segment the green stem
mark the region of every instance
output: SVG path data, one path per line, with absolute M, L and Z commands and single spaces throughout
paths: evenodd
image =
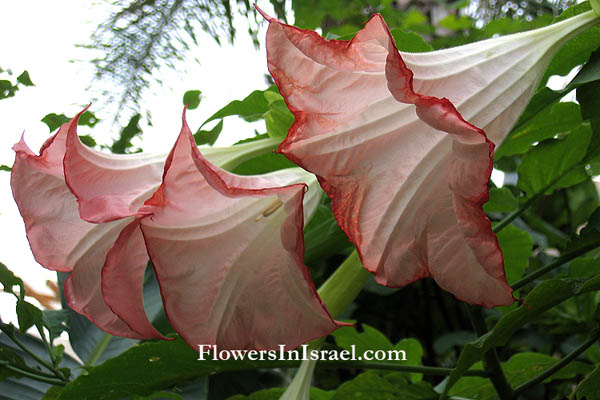
M 564 367 L 590 347 L 600 339 L 600 330 L 596 330 L 589 339 L 562 359 L 539 375 L 517 387 L 514 391 L 515 396 L 519 395 L 531 388 L 534 387 L 548 378 Z
M 495 348 L 493 348 L 484 353 L 483 360 L 484 369 L 488 374 L 490 379 L 498 395 L 501 400 L 510 400 L 514 398 L 513 391 L 504 374 Z M 487 332 L 487 327 L 485 323 L 481 309 L 479 307 L 467 306 L 467 310 L 475 331 L 479 337 L 483 335 Z
M 85 364 L 86 367 L 94 366 L 97 362 L 107 347 L 109 343 L 112 338 L 112 335 L 106 333 L 90 355 L 87 360 Z
M 19 347 L 26 353 L 41 365 L 50 371 L 54 373 L 54 368 L 51 364 L 44 360 L 39 357 L 25 346 L 14 334 L 13 329 L 8 329 L 6 324 L 0 323 L 0 329 L 4 333 Z
M 54 353 L 51 344 L 47 340 L 42 327 L 36 324 L 36 327 L 40 335 L 42 341 L 51 360 L 53 368 L 52 369 L 53 373 L 60 379 L 65 382 L 68 381 L 58 366 L 58 361 Z
M 513 284 L 512 287 L 514 291 L 522 287 L 541 276 L 559 267 L 575 258 L 576 258 L 600 246 L 600 240 L 597 240 L 589 244 L 578 249 L 565 254 L 554 261 L 543 267 L 527 275 Z
M 360 259 L 356 250 L 355 250 L 326 281 L 319 289 L 318 292 L 321 298 L 334 318 L 343 312 L 354 300 L 362 289 L 366 281 L 370 274 L 362 265 Z
M 65 386 L 65 381 L 50 378 L 27 371 L 15 366 L 5 363 L 0 364 L 7 369 L 19 374 L 20 375 L 31 379 L 50 384 L 55 385 Z
M 449 368 L 433 367 L 410 365 L 400 365 L 397 363 L 377 361 L 368 362 L 362 361 L 328 361 L 324 360 L 317 363 L 317 368 L 341 368 L 339 367 L 362 369 L 369 369 L 386 370 L 404 372 L 408 372 L 421 373 L 426 375 L 441 376 L 449 376 L 454 369 Z M 488 371 L 480 370 L 470 370 L 465 373 L 465 376 L 489 377 Z

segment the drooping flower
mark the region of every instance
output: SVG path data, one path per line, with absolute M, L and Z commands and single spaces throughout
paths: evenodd
M 319 195 L 314 177 L 300 169 L 292 169 L 257 177 L 238 177 L 219 169 L 200 154 L 185 123 L 176 145 L 168 157 L 143 155 L 117 156 L 100 153 L 84 146 L 78 139 L 75 118 L 50 139 L 37 157 L 21 142 L 15 146 L 17 155 L 11 183 L 16 200 L 25 221 L 29 240 L 36 259 L 47 268 L 71 272 L 65 286 L 65 294 L 71 307 L 86 316 L 102 329 L 116 335 L 137 338 L 164 338 L 148 320 L 143 307 L 142 284 L 149 253 L 153 261 L 168 317 L 175 328 L 191 345 L 215 343 L 224 348 L 276 348 L 278 344 L 296 345 L 329 332 L 337 327 L 317 295 L 307 270 L 303 263 L 303 197 L 307 217 L 315 210 Z M 232 166 L 235 160 L 266 146 L 249 142 L 228 155 L 221 149 L 207 149 L 207 154 L 222 165 Z M 304 195 L 306 179 L 313 188 Z
M 292 27 L 265 15 L 270 24 L 267 34 L 268 67 L 296 120 L 279 150 L 290 159 L 318 176 L 321 185 L 332 199 L 332 208 L 339 224 L 357 247 L 363 264 L 384 285 L 399 287 L 424 277 L 432 277 L 443 288 L 469 303 L 491 307 L 513 303 L 512 291 L 506 282 L 501 251 L 481 207 L 487 200 L 494 145 L 487 138 L 498 144 L 506 135 L 526 105 L 552 55 L 568 35 L 593 24 L 594 15 L 586 13 L 546 28 L 429 53 L 399 53 L 383 17 L 375 15 L 351 41 L 326 40 L 315 32 Z

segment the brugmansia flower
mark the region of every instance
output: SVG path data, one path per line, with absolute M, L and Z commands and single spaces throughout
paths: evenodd
M 201 154 L 185 121 L 178 140 L 168 157 L 140 155 L 118 156 L 103 154 L 86 147 L 79 141 L 76 130 L 77 116 L 44 145 L 39 156 L 32 153 L 22 140 L 14 147 L 17 154 L 11 182 L 15 199 L 24 218 L 31 247 L 38 262 L 48 268 L 71 273 L 65 284 L 65 294 L 71 307 L 86 316 L 102 329 L 112 334 L 135 338 L 164 338 L 148 320 L 143 307 L 142 284 L 148 257 L 152 260 L 160 287 L 166 313 L 173 327 L 190 345 L 215 344 L 224 349 L 275 348 L 282 343 L 291 348 L 311 339 L 326 335 L 338 326 L 323 305 L 303 264 L 303 199 L 307 216 L 313 212 L 320 197 L 313 176 L 297 168 L 259 176 L 236 176 L 216 167 Z M 217 149 L 206 152 L 223 165 L 256 149 L 257 143 L 242 149 L 232 157 Z M 312 189 L 305 193 L 307 180 Z
M 501 250 L 481 207 L 487 200 L 494 145 L 500 143 L 523 110 L 553 54 L 569 35 L 593 24 L 594 16 L 589 12 L 545 28 L 428 53 L 411 54 L 399 52 L 381 15 L 375 15 L 351 41 L 326 40 L 315 32 L 292 27 L 265 15 L 270 24 L 267 35 L 268 67 L 296 120 L 279 150 L 294 162 L 317 175 L 321 185 L 332 199 L 332 208 L 339 224 L 358 249 L 363 264 L 384 285 L 399 287 L 424 277 L 432 277 L 442 287 L 464 301 L 489 307 L 513 303 L 512 290 L 506 283 Z

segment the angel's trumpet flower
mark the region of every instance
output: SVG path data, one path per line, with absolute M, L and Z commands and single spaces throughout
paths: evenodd
M 320 195 L 314 176 L 296 168 L 259 176 L 239 176 L 228 173 L 210 162 L 209 158 L 230 166 L 250 153 L 263 150 L 274 143 L 250 143 L 230 150 L 206 149 L 207 159 L 200 153 L 186 124 L 169 156 L 130 155 L 124 156 L 107 155 L 86 147 L 77 139 L 77 117 L 59 130 L 43 147 L 39 156 L 30 151 L 22 140 L 14 147 L 17 154 L 11 180 L 14 196 L 25 222 L 29 241 L 37 261 L 47 268 L 71 273 L 65 284 L 65 295 L 71 307 L 111 334 L 141 339 L 164 338 L 152 325 L 145 314 L 142 295 L 143 276 L 149 256 L 153 262 L 167 316 L 175 329 L 190 345 L 213 344 L 229 349 L 273 349 L 283 344 L 290 348 L 330 332 L 338 326 L 323 305 L 302 262 L 304 249 L 302 231 L 304 219 L 315 211 Z
M 513 292 L 506 282 L 502 255 L 496 238 L 481 208 L 488 198 L 488 183 L 491 172 L 494 143 L 499 144 L 526 106 L 553 54 L 572 35 L 598 22 L 591 11 L 544 28 L 428 53 L 399 53 L 388 28 L 381 15 L 374 15 L 351 41 L 326 40 L 313 31 L 298 29 L 265 15 L 270 24 L 267 34 L 267 52 L 269 69 L 295 119 L 287 137 L 278 149 L 290 159 L 318 176 L 321 185 L 332 199 L 332 208 L 339 224 L 358 249 L 363 264 L 383 285 L 400 287 L 424 277 L 432 277 L 442 287 L 464 301 L 488 307 L 511 304 Z

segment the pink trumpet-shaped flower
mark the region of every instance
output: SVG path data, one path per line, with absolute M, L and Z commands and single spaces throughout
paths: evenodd
M 496 144 L 505 137 L 527 103 L 553 53 L 566 36 L 593 23 L 594 16 L 587 13 L 543 29 L 423 54 L 399 53 L 381 15 L 374 15 L 352 41 L 326 40 L 314 32 L 289 26 L 265 15 L 270 23 L 267 35 L 268 67 L 289 107 L 295 116 L 295 121 L 279 150 L 290 159 L 318 176 L 321 185 L 332 199 L 332 208 L 339 224 L 357 247 L 363 264 L 384 285 L 400 287 L 424 277 L 433 277 L 440 286 L 466 302 L 491 307 L 513 303 L 512 291 L 506 282 L 501 250 L 481 207 L 487 200 L 494 145 L 487 139 L 484 130 Z
M 303 261 L 303 220 L 302 203 L 306 185 L 293 183 L 304 177 L 295 170 L 278 172 L 260 176 L 236 176 L 215 167 L 204 158 L 194 144 L 193 138 L 185 123 L 175 146 L 167 160 L 161 186 L 139 211 L 146 216 L 137 219 L 123 231 L 108 255 L 102 277 L 103 292 L 109 306 L 134 328 L 135 324 L 129 310 L 139 297 L 127 290 L 138 283 L 131 275 L 127 257 L 132 235 L 143 236 L 160 285 L 166 313 L 172 325 L 190 345 L 216 343 L 220 348 L 239 349 L 272 349 L 284 343 L 293 348 L 310 339 L 326 335 L 337 327 L 317 295 Z M 314 208 L 317 197 L 313 195 L 307 207 Z
M 48 268 L 71 273 L 65 284 L 65 294 L 71 307 L 111 334 L 134 338 L 164 338 L 149 322 L 143 307 L 142 284 L 149 252 L 154 262 L 166 311 L 174 327 L 191 345 L 215 343 L 228 348 L 247 347 L 274 348 L 280 343 L 295 345 L 330 332 L 338 326 L 321 303 L 303 263 L 303 197 L 307 215 L 312 214 L 320 198 L 313 176 L 297 168 L 259 177 L 237 177 L 217 168 L 200 154 L 186 125 L 166 162 L 164 156 L 133 155 L 119 156 L 103 154 L 86 147 L 77 139 L 77 116 L 49 139 L 37 157 L 22 140 L 14 147 L 17 154 L 11 180 L 14 196 L 25 222 L 29 241 L 36 260 Z M 236 160 L 273 143 L 234 146 L 233 150 L 205 149 L 211 159 L 221 165 L 233 166 Z M 313 188 L 305 197 L 303 181 L 312 181 Z M 206 319 L 202 324 L 191 317 Z

